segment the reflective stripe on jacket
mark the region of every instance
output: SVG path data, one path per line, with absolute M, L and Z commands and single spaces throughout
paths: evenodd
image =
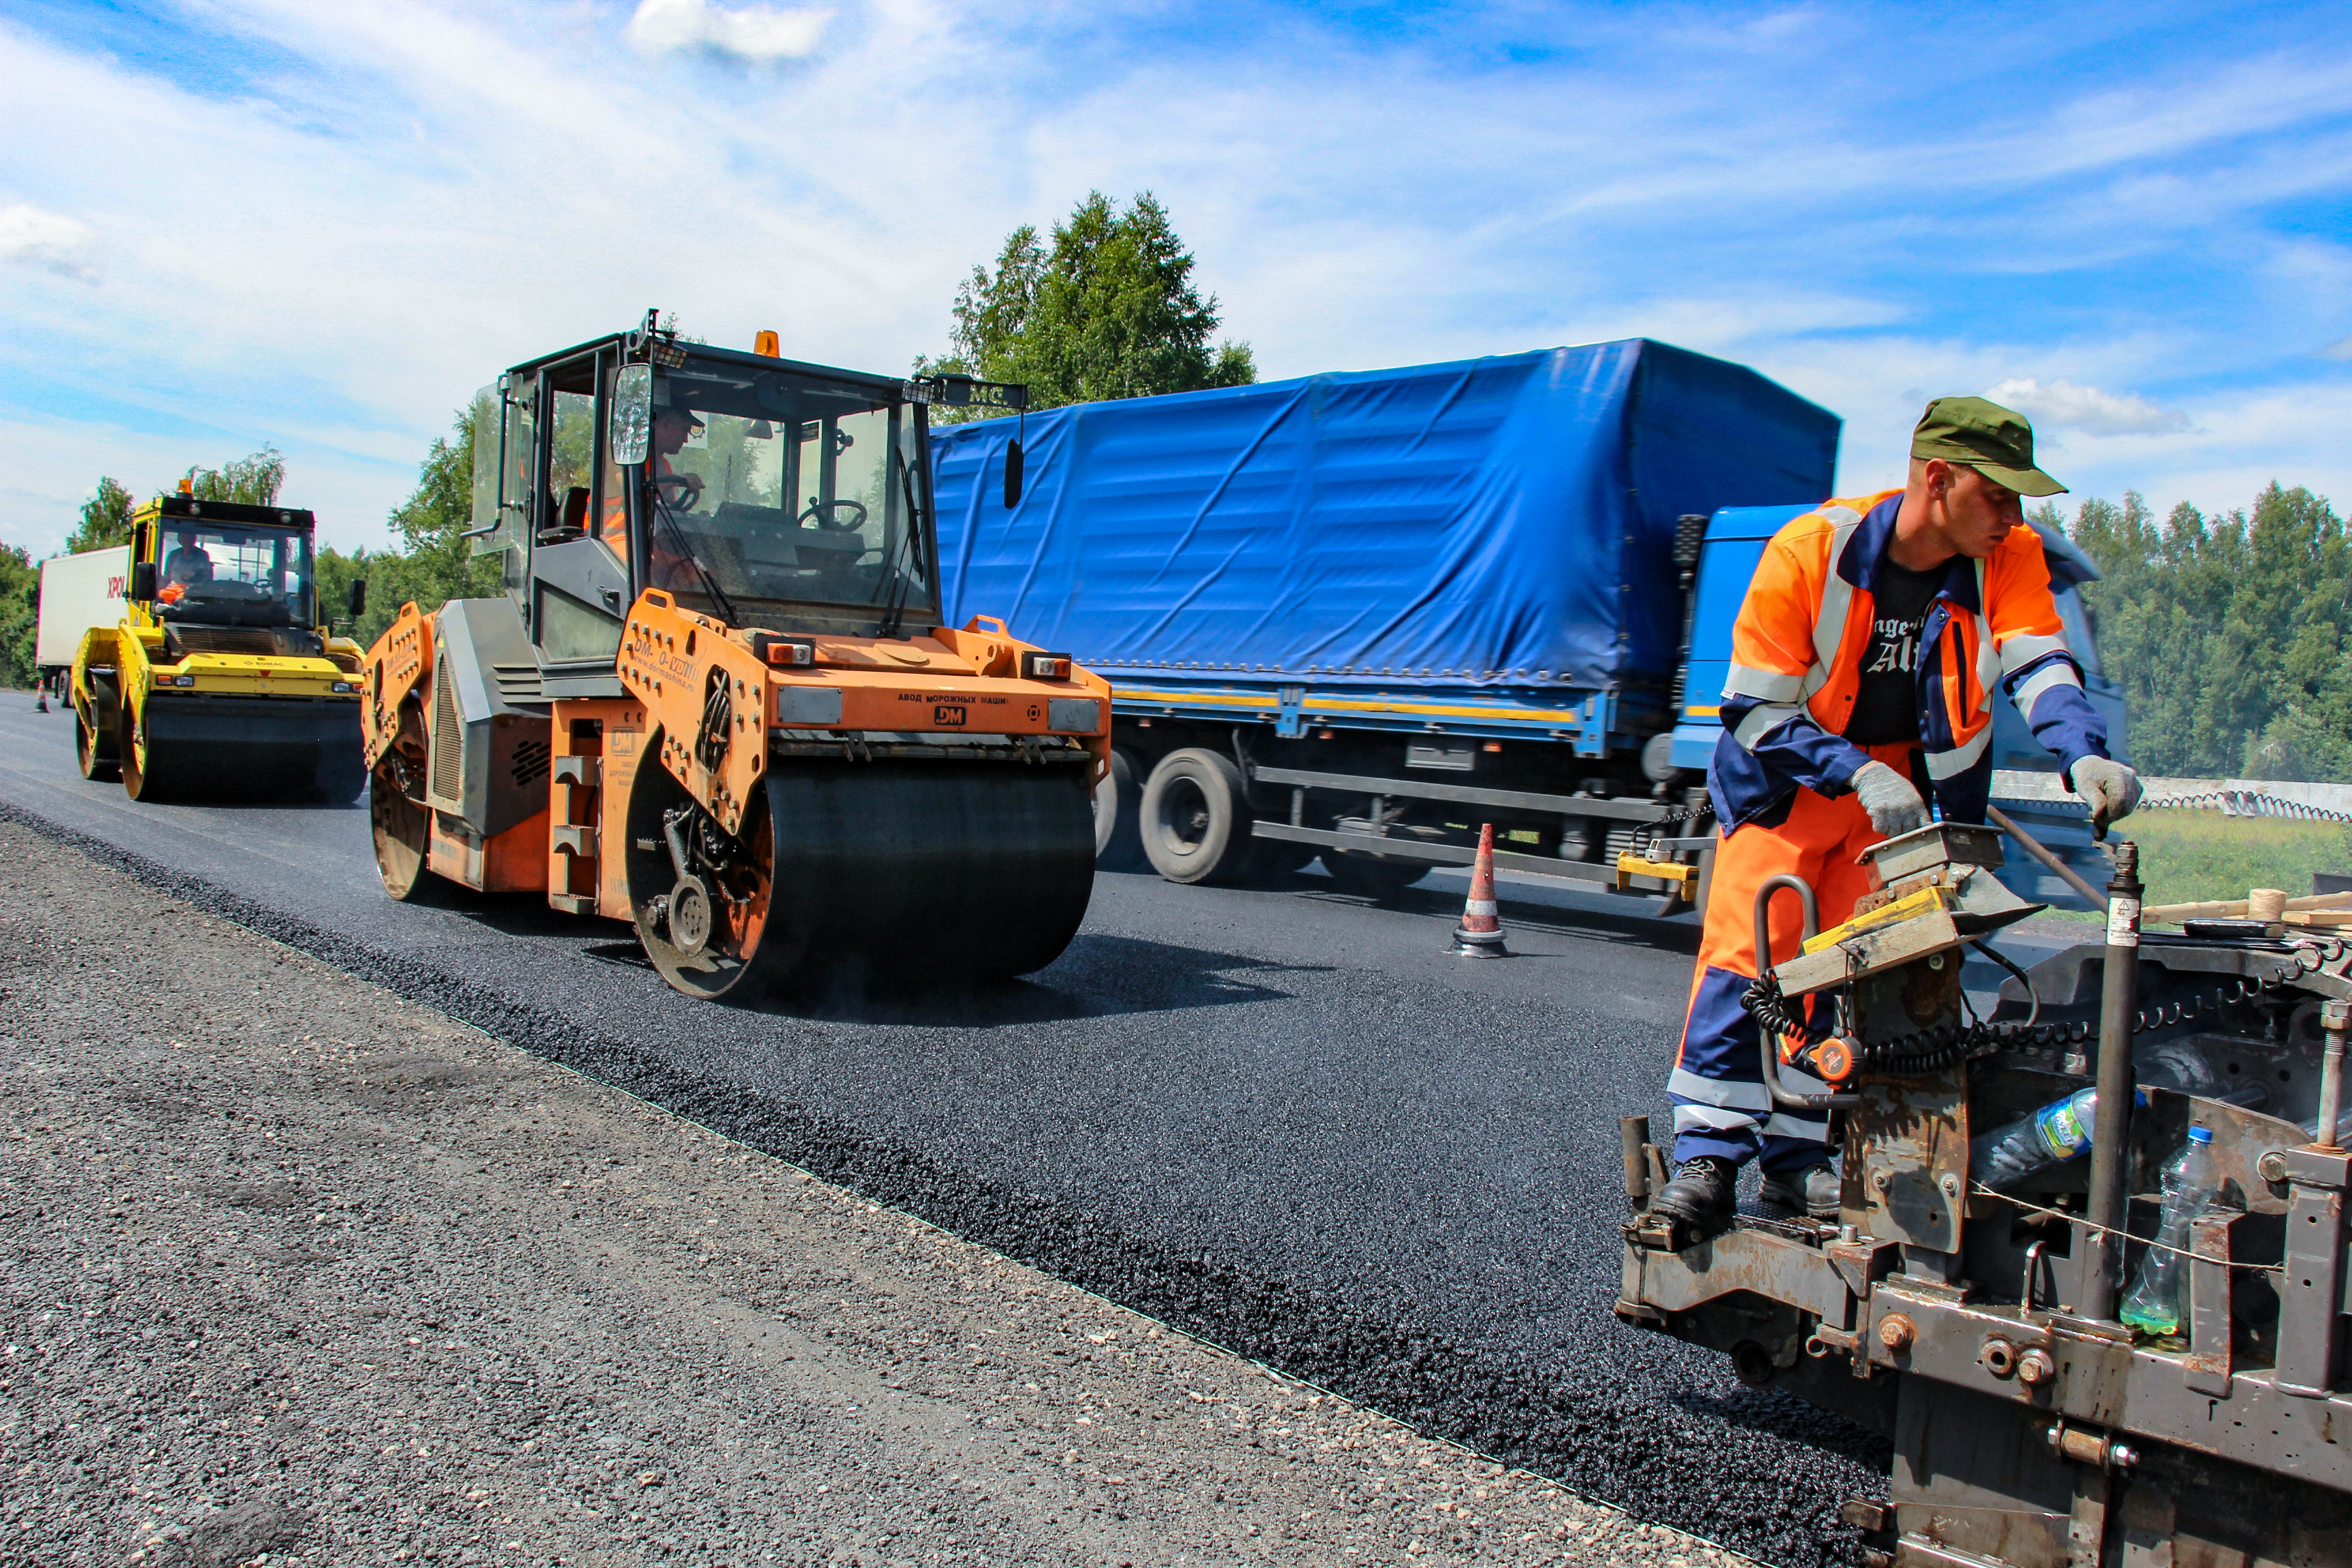
M 1768 544 L 1739 611 L 1721 714 L 1724 729 L 1708 772 L 1711 798 L 1727 831 L 1752 821 L 1778 824 L 1800 786 L 1831 796 L 1847 793 L 1853 773 L 1870 759 L 1842 734 L 1853 717 L 1874 616 L 1874 588 L 1903 495 L 1899 489 L 1856 500 L 1832 500 L 1783 525 Z M 2016 527 L 1986 560 L 1954 559 L 1922 627 L 1916 668 L 1921 742 L 1937 803 L 1948 819 L 1982 822 L 1990 790 L 1993 691 L 2005 688 L 2040 742 L 2059 758 L 2067 776 L 2080 757 L 2106 754 L 2105 725 L 2084 694 L 2079 667 L 2063 641 L 2041 539 L 2032 527 Z

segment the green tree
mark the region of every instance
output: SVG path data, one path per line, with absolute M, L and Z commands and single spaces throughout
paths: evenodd
M 470 405 L 457 413 L 450 435 L 434 439 L 410 497 L 391 513 L 388 522 L 402 542 L 401 548 L 377 552 L 321 550 L 317 560 L 320 604 L 331 614 L 340 614 L 348 602 L 350 582 L 362 577 L 368 583 L 366 613 L 350 632 L 362 647 L 371 646 L 389 626 L 404 603 L 414 602 L 428 613 L 451 598 L 487 597 L 500 592 L 502 556 L 474 556 L 462 533 L 470 526 L 473 439 L 478 406 Z
M 39 571 L 24 548 L 14 545 L 0 545 L 0 686 L 28 689 L 38 679 L 35 661 Z
M 271 446 L 216 469 L 190 467 L 186 475 L 194 497 L 199 500 L 233 502 L 265 506 L 274 504 L 285 479 L 286 458 Z
M 2272 483 L 2250 510 L 2210 519 L 2183 502 L 2158 526 L 2137 492 L 2119 507 L 2095 498 L 2079 506 L 2069 532 L 2105 574 L 2084 594 L 2097 620 L 2104 667 L 2126 689 L 2135 759 L 2153 773 L 2352 780 L 2352 684 L 2343 627 L 2352 605 L 2352 539 L 2325 498 Z M 2036 521 L 2059 521 L 2055 508 L 2043 507 Z
M 130 535 L 130 521 L 134 504 L 131 490 L 110 476 L 100 476 L 93 496 L 80 507 L 79 524 L 65 543 L 66 553 L 75 553 L 126 543 Z
M 287 461 L 273 447 L 267 447 L 215 469 L 191 466 L 185 476 L 194 495 L 200 500 L 273 505 L 284 482 Z M 125 543 L 129 540 L 131 515 L 137 503 L 130 489 L 110 476 L 101 476 L 90 499 L 81 504 L 79 525 L 66 541 L 65 552 L 73 553 Z
M 1248 344 L 1210 342 L 1220 322 L 1216 297 L 1202 298 L 1191 282 L 1195 259 L 1178 237 L 1165 209 L 1147 191 L 1122 212 L 1099 192 L 1093 192 L 1053 232 L 1050 248 L 1030 225 L 1009 234 L 992 268 L 977 266 L 957 294 L 950 354 L 917 360 L 917 374 L 952 372 L 1029 384 L 1033 407 L 1250 384 L 1257 377 Z M 934 414 L 950 421 L 996 411 L 940 409 Z

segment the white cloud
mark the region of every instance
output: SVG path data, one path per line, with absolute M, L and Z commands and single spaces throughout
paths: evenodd
M 943 347 L 955 286 L 1019 222 L 1050 223 L 1087 190 L 1157 192 L 1200 259 L 1195 278 L 1270 379 L 1646 334 L 1747 363 L 1844 416 L 1847 488 L 1895 478 L 1926 398 L 1993 385 L 2025 366 L 2063 365 L 2074 381 L 2032 383 L 2043 396 L 2091 401 L 2074 424 L 2037 408 L 2068 482 L 2164 494 L 2173 474 L 2336 479 L 2329 432 L 2220 421 L 2231 389 L 2339 374 L 2313 347 L 2344 332 L 2342 247 L 2282 232 L 2253 206 L 2310 185 L 2352 185 L 2352 132 L 2327 130 L 2352 50 L 2325 49 L 2268 79 L 2289 93 L 2216 92 L 2209 68 L 2110 72 L 2147 85 L 2078 113 L 2065 87 L 1995 93 L 1971 123 L 1999 150 L 1947 199 L 1922 200 L 1906 121 L 1886 118 L 1885 30 L 1833 5 L 1804 9 L 1826 27 L 1737 28 L 1712 44 L 1581 11 L 1559 59 L 1526 67 L 1302 20 L 1287 8 L 1202 7 L 1178 26 L 1162 0 L 979 8 L 950 0 L 649 0 L 555 6 L 561 26 L 477 0 L 208 0 L 198 7 L 236 70 L 167 72 L 0 16 L 0 144 L 29 153 L 8 167 L 5 199 L 83 215 L 104 234 L 104 289 L 58 289 L 33 268 L 97 259 L 90 237 L 0 271 L 0 414 L 49 431 L 0 438 L 22 455 L 68 423 L 108 431 L 104 452 L 77 449 L 43 484 L 0 494 L 0 538 L 60 537 L 96 470 L 142 487 L 278 440 L 298 489 L 334 485 L 338 543 L 371 541 L 452 410 L 502 366 L 674 308 L 692 333 L 732 344 L 775 327 L 796 358 L 887 370 Z M 805 62 L 785 93 L 752 73 L 705 73 L 689 92 L 643 59 Z M 1766 88 L 1793 79 L 1830 83 L 1798 104 Z M 2180 415 L 2092 387 L 2147 387 Z M 2194 187 L 2134 194 L 2129 181 L 2159 174 Z M 2164 203 L 2163 222 L 2112 221 Z
M 72 218 L 22 203 L 0 207 L 0 259 L 38 268 L 54 274 L 94 283 L 97 275 L 91 259 L 96 237 L 89 226 Z
M 1983 395 L 2047 425 L 2065 427 L 2099 437 L 2179 434 L 2191 429 L 2189 419 L 2179 411 L 2165 409 L 2133 394 L 2113 394 L 2058 378 L 2045 384 L 2036 377 L 2003 379 L 1988 389 Z
M 2323 357 L 2333 360 L 2343 361 L 2352 360 L 2352 336 L 2348 336 L 2326 346 L 2320 352 Z
M 640 52 L 650 55 L 694 53 L 711 54 L 761 65 L 807 57 L 816 52 L 833 12 L 829 9 L 781 9 L 761 5 L 730 8 L 702 0 L 641 0 L 625 30 L 629 42 Z

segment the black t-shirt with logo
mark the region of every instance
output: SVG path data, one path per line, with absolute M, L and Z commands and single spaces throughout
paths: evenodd
M 1874 595 L 1874 624 L 1862 660 L 1859 690 L 1843 737 L 1860 745 L 1918 741 L 1920 737 L 1920 713 L 1916 675 L 1921 630 L 1937 594 L 1948 577 L 1948 567 L 1939 566 L 1925 572 L 1911 571 L 1887 560 L 1881 562 Z

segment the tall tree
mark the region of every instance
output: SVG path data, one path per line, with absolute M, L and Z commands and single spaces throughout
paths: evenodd
M 918 374 L 953 372 L 1029 384 L 1033 407 L 1250 384 L 1256 378 L 1248 344 L 1210 342 L 1220 322 L 1216 298 L 1202 298 L 1191 281 L 1195 261 L 1175 231 L 1165 209 L 1147 191 L 1122 212 L 1099 192 L 1093 192 L 1054 231 L 1049 247 L 1031 225 L 1010 233 L 992 268 L 977 266 L 957 294 L 950 354 L 917 362 Z M 939 409 L 941 419 L 972 416 L 961 410 Z
M 192 493 L 197 500 L 261 505 L 274 505 L 285 479 L 286 458 L 271 446 L 215 469 L 193 467 L 186 472 Z
M 93 496 L 81 506 L 79 526 L 67 541 L 66 552 L 73 553 L 127 543 L 134 501 L 130 489 L 110 476 L 100 476 Z

